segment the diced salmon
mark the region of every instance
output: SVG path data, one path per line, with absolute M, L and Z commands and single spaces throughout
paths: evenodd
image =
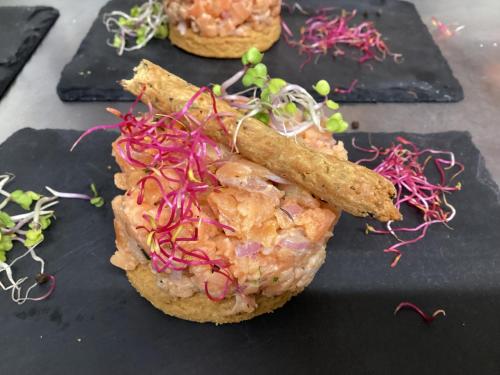
M 314 242 L 319 242 L 324 240 L 325 236 L 329 236 L 331 233 L 331 229 L 336 218 L 336 215 L 330 210 L 322 208 L 313 208 L 305 211 L 298 215 L 296 219 L 294 219 L 295 224 L 303 227 L 307 237 Z
M 241 0 L 239 1 L 233 1 L 231 5 L 230 14 L 233 20 L 235 25 L 239 25 L 245 22 L 250 16 L 252 12 L 252 1 Z
M 200 31 L 201 35 L 209 37 L 213 37 L 217 36 L 218 32 L 218 28 L 216 23 L 213 17 L 206 13 L 203 13 L 202 15 L 198 17 L 195 21 Z
M 196 19 L 202 15 L 205 11 L 203 3 L 203 1 L 198 0 L 194 0 L 193 4 L 190 6 L 188 12 L 187 11 L 188 16 L 193 18 Z

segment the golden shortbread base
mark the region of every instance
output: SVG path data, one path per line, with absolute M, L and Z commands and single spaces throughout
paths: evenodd
M 146 299 L 154 306 L 168 315 L 187 320 L 199 322 L 212 322 L 217 324 L 234 323 L 250 319 L 259 315 L 270 312 L 284 305 L 295 294 L 290 292 L 274 297 L 268 297 L 260 295 L 255 298 L 258 306 L 255 310 L 249 313 L 240 313 L 233 315 L 228 315 L 234 304 L 234 297 L 226 299 L 220 302 L 214 302 L 207 298 L 206 293 L 197 293 L 190 297 L 186 298 L 182 298 L 171 296 L 168 292 L 157 285 L 157 280 L 155 275 L 152 271 L 149 263 L 138 265 L 136 269 L 126 272 L 128 278 L 133 287 Z
M 251 30 L 247 35 L 243 36 L 207 37 L 201 36 L 188 28 L 183 36 L 175 26 L 171 25 L 169 29 L 169 37 L 172 43 L 182 49 L 193 54 L 205 57 L 220 58 L 240 58 L 246 51 L 252 47 L 256 47 L 262 52 L 268 49 L 279 39 L 281 32 L 280 17 L 275 17 L 271 25 L 260 31 Z

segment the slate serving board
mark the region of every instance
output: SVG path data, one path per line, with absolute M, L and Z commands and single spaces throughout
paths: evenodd
M 404 54 L 405 62 L 398 64 L 388 57 L 383 63 L 375 62 L 360 64 L 351 58 L 335 59 L 328 57 L 321 57 L 317 64 L 307 64 L 301 72 L 300 67 L 305 58 L 286 44 L 283 38 L 266 53 L 265 60 L 271 74 L 309 88 L 319 79 L 327 79 L 337 87 L 347 88 L 357 78 L 359 82 L 350 94 L 336 94 L 333 99 L 343 102 L 454 102 L 463 99 L 463 91 L 419 15 L 414 5 L 403 1 L 381 0 L 361 0 L 357 1 L 341 0 L 313 0 L 302 3 L 307 8 L 316 9 L 320 6 L 335 6 L 345 9 L 358 9 L 357 23 L 362 22 L 365 11 L 369 20 L 373 20 L 386 39 L 391 50 Z M 182 51 L 163 40 L 154 40 L 143 49 L 118 56 L 113 48 L 106 46 L 106 39 L 110 37 L 102 22 L 102 14 L 114 10 L 128 10 L 137 0 L 111 0 L 100 11 L 89 32 L 85 37 L 72 61 L 63 69 L 57 91 L 62 101 L 122 101 L 133 100 L 132 96 L 121 89 L 117 82 L 130 76 L 133 68 L 145 57 L 196 85 L 203 85 L 223 81 L 241 68 L 240 60 L 221 60 L 201 58 Z M 298 12 L 291 14 L 284 9 L 283 14 L 286 23 L 294 30 L 298 30 L 307 17 Z
M 47 270 L 57 276 L 57 289 L 48 301 L 16 306 L 5 293 L 0 294 L 0 374 L 7 374 L 186 374 L 395 374 L 500 374 L 500 321 L 497 314 L 500 309 L 500 230 L 499 190 L 484 167 L 484 161 L 468 133 L 454 132 L 421 135 L 403 134 L 420 145 L 453 150 L 466 167 L 461 179 L 464 188 L 449 199 L 459 211 L 451 231 L 443 227 L 433 227 L 424 240 L 408 249 L 396 269 L 389 269 L 391 257 L 383 254 L 382 249 L 390 243 L 388 237 L 364 236 L 365 220 L 343 215 L 328 246 L 328 258 L 310 287 L 276 312 L 240 324 L 219 326 L 193 323 L 165 316 L 140 297 L 128 283 L 123 272 L 109 264 L 109 258 L 115 249 L 110 201 L 117 192 L 111 182 L 116 167 L 110 155 L 110 143 L 116 136 L 111 133 L 94 133 L 71 154 L 67 151 L 79 134 L 75 131 L 23 129 L 11 136 L 0 148 L 0 170 L 13 172 L 18 176 L 12 187 L 40 190 L 46 185 L 69 191 L 85 191 L 89 183 L 95 182 L 107 203 L 101 210 L 81 201 L 61 201 L 56 220 L 39 252 L 47 259 Z M 448 314 L 427 325 L 412 311 L 404 311 L 393 317 L 394 307 L 403 300 L 413 301 L 429 311 L 442 307 Z M 371 134 L 371 142 L 388 146 L 396 134 Z M 359 144 L 368 143 L 367 133 L 356 133 Z M 350 158 L 356 160 L 363 155 L 350 149 Z M 351 134 L 341 136 L 349 149 Z
M 35 7 L 0 7 L 0 98 L 1 98 L 33 53 L 57 19 L 60 13 L 54 8 L 42 6 Z

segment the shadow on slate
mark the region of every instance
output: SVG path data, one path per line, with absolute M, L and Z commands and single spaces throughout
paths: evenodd
M 327 260 L 310 287 L 276 312 L 240 324 L 219 326 L 187 322 L 166 316 L 154 308 L 129 285 L 123 272 L 109 264 L 109 258 L 114 251 L 114 236 L 110 201 L 117 191 L 113 186 L 113 173 L 118 169 L 110 155 L 110 143 L 116 136 L 111 133 L 95 133 L 84 140 L 72 154 L 67 151 L 79 134 L 75 131 L 23 129 L 11 136 L 0 148 L 1 169 L 15 173 L 17 178 L 11 187 L 41 191 L 46 184 L 65 191 L 85 192 L 89 183 L 95 182 L 107 203 L 99 210 L 82 201 L 62 200 L 57 209 L 57 218 L 39 251 L 47 261 L 47 270 L 57 276 L 57 289 L 47 301 L 16 306 L 5 292 L 0 295 L 0 348 L 0 374 L 116 374 L 159 373 L 182 374 L 334 374 L 500 374 L 500 321 L 497 316 L 500 309 L 500 230 L 499 193 L 468 133 L 451 132 L 423 135 L 403 134 L 421 146 L 453 150 L 466 169 L 461 178 L 463 190 L 449 197 L 458 212 L 451 231 L 443 227 L 433 227 L 424 240 L 408 249 L 395 269 L 388 267 L 392 258 L 381 251 L 391 242 L 386 236 L 364 236 L 363 229 L 366 220 L 343 215 L 328 246 Z M 414 301 L 428 311 L 443 307 L 448 314 L 427 325 L 412 311 L 403 311 L 395 317 L 393 311 L 398 302 Z M 388 145 L 396 134 L 371 134 L 371 141 L 378 145 Z M 368 134 L 360 133 L 356 135 L 359 144 L 368 144 Z M 350 150 L 352 161 L 362 156 L 359 152 Z M 341 136 L 349 149 L 351 134 Z
M 402 53 L 405 58 L 404 63 L 396 64 L 390 56 L 383 62 L 372 61 L 361 65 L 356 59 L 346 58 L 333 59 L 329 56 L 320 58 L 317 64 L 311 63 L 299 70 L 306 57 L 301 56 L 282 39 L 266 53 L 264 60 L 271 74 L 308 88 L 320 79 L 326 79 L 337 87 L 348 88 L 356 78 L 360 81 L 350 94 L 337 94 L 332 97 L 340 102 L 454 102 L 463 99 L 463 91 L 426 27 L 422 22 L 414 5 L 408 2 L 383 0 L 362 0 L 354 2 L 347 0 L 315 0 L 307 3 L 311 9 L 326 5 L 347 9 L 357 8 L 358 14 L 355 23 L 363 22 L 363 12 L 368 12 L 368 20 L 375 22 L 392 51 Z M 106 40 L 111 38 L 102 22 L 102 14 L 114 10 L 128 10 L 136 0 L 111 0 L 102 9 L 71 62 L 63 69 L 57 91 L 62 101 L 126 101 L 133 100 L 132 96 L 122 90 L 117 81 L 131 77 L 133 68 L 143 59 L 148 59 L 198 86 L 222 82 L 241 68 L 240 60 L 222 60 L 201 58 L 182 51 L 164 40 L 153 40 L 145 48 L 118 56 L 113 48 L 106 46 Z M 307 18 L 298 11 L 290 15 L 287 10 L 283 10 L 284 19 L 292 30 L 298 31 Z
M 0 7 L 0 98 L 1 98 L 38 46 L 59 16 L 59 12 L 55 8 L 39 6 L 41 7 Z

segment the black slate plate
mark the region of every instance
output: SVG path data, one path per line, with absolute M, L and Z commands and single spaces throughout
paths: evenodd
M 59 13 L 55 8 L 39 6 L 40 7 L 0 7 L 0 99 L 3 95 L 9 86 L 26 63 L 34 51 L 58 18 Z
M 348 87 L 355 78 L 360 81 L 351 94 L 334 95 L 336 100 L 346 102 L 453 102 L 463 99 L 463 92 L 461 87 L 419 16 L 413 4 L 407 2 L 383 0 L 362 0 L 358 1 L 340 0 L 315 0 L 302 3 L 313 9 L 321 5 L 336 6 L 347 9 L 358 8 L 358 21 L 362 21 L 362 15 L 365 10 L 386 38 L 388 44 L 393 51 L 402 53 L 405 57 L 404 63 L 396 64 L 390 57 L 382 63 L 374 62 L 359 65 L 356 61 L 347 58 L 334 60 L 330 57 L 321 58 L 317 64 L 307 64 L 302 72 L 299 67 L 305 59 L 282 40 L 266 53 L 265 61 L 271 74 L 309 88 L 319 79 L 327 79 L 338 87 Z M 132 96 L 121 89 L 117 82 L 122 79 L 131 76 L 132 69 L 144 57 L 197 85 L 204 85 L 215 82 L 221 82 L 241 68 L 240 60 L 218 60 L 201 58 L 184 52 L 165 41 L 155 40 L 141 50 L 132 52 L 119 57 L 114 50 L 106 45 L 106 39 L 110 38 L 102 22 L 102 13 L 117 9 L 128 10 L 135 0 L 111 0 L 102 9 L 73 59 L 64 69 L 57 89 L 59 97 L 65 101 L 100 101 L 133 100 Z M 291 15 L 284 10 L 284 18 L 293 30 L 298 30 L 307 18 L 298 12 Z M 376 16 L 377 11 L 382 12 L 380 17 Z
M 105 208 L 97 209 L 82 201 L 62 201 L 58 209 L 58 220 L 49 231 L 45 245 L 40 249 L 57 279 L 57 289 L 48 301 L 16 306 L 4 292 L 0 296 L 0 374 L 202 374 L 206 373 L 229 374 L 495 374 L 500 373 L 500 322 L 498 318 L 500 307 L 500 250 L 500 210 L 498 189 L 485 169 L 483 159 L 467 133 L 452 132 L 423 135 L 404 134 L 419 145 L 453 150 L 467 168 L 462 176 L 463 190 L 450 198 L 458 211 L 453 231 L 440 227 L 432 228 L 425 240 L 408 249 L 396 269 L 389 269 L 390 258 L 381 251 L 390 242 L 387 237 L 365 236 L 362 229 L 366 220 L 343 215 L 329 244 L 327 261 L 309 288 L 276 312 L 241 324 L 220 326 L 198 324 L 167 317 L 152 307 L 130 287 L 122 271 L 112 267 L 108 260 L 114 249 L 114 236 L 109 202 L 117 192 L 112 185 L 112 176 L 116 167 L 110 155 L 110 142 L 116 137 L 108 132 L 90 135 L 72 154 L 67 151 L 79 133 L 75 131 L 22 129 L 0 146 L 0 168 L 17 174 L 16 187 L 40 190 L 46 185 L 70 191 L 84 191 L 90 182 L 96 183 L 107 202 Z M 413 301 L 430 311 L 442 306 L 448 314 L 427 325 L 412 311 L 404 311 L 394 318 L 393 308 L 403 300 Z M 395 134 L 371 134 L 374 144 L 390 144 Z M 361 144 L 367 143 L 367 133 L 358 133 L 357 138 Z M 357 151 L 351 151 L 351 159 L 362 157 Z M 343 135 L 348 148 L 351 135 Z

